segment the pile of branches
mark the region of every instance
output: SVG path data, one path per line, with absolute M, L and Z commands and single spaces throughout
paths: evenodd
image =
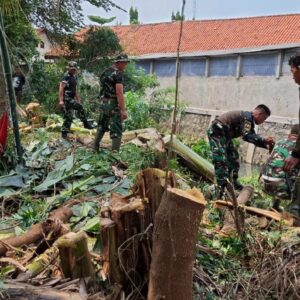
M 253 269 L 253 273 L 245 289 L 245 299 L 266 299 L 270 298 L 279 299 L 300 299 L 300 287 L 299 283 L 300 269 L 300 241 L 291 245 L 279 245 L 271 250 L 269 253 L 265 253 L 258 262 L 256 268 Z

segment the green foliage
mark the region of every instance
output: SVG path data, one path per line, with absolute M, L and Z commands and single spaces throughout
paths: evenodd
M 211 161 L 211 152 L 210 148 L 209 143 L 204 140 L 205 139 L 200 139 L 197 143 L 192 145 L 191 149 L 202 157 L 210 161 Z
M 20 208 L 17 213 L 13 215 L 13 219 L 17 222 L 22 229 L 25 230 L 34 224 L 35 224 L 46 218 L 47 212 L 46 214 L 47 208 L 46 203 L 44 200 L 38 199 L 33 199 L 24 203 Z
M 80 64 L 82 68 L 94 73 L 95 75 L 100 76 L 102 72 L 105 67 L 111 63 L 109 56 L 114 56 L 114 54 L 122 51 L 118 36 L 110 28 L 106 27 L 94 28 L 96 27 L 91 27 L 87 33 L 84 41 L 80 43 L 73 43 L 73 50 L 79 50 L 80 56 Z
M 129 91 L 136 92 L 143 94 L 144 94 L 147 88 L 154 88 L 159 86 L 159 83 L 155 74 L 145 74 L 145 71 L 141 68 L 137 68 L 135 62 L 131 61 L 124 72 L 124 79 L 125 91 Z
M 149 107 L 150 115 L 154 120 L 157 124 L 169 120 L 170 117 L 173 110 L 175 98 L 175 88 L 164 88 L 166 89 L 161 89 L 153 91 L 151 95 L 150 94 Z M 183 114 L 187 106 L 187 104 L 183 101 L 179 101 L 177 109 L 177 117 L 180 118 Z
M 58 92 L 59 82 L 65 70 L 64 67 L 66 62 L 62 61 L 57 64 L 47 64 L 43 61 L 35 61 L 32 66 L 33 70 L 31 76 L 27 78 L 29 87 L 24 93 L 23 98 L 25 102 L 36 101 L 43 105 L 43 109 L 44 107 L 48 113 L 59 112 L 58 107 Z
M 78 0 L 52 1 L 54 0 L 22 0 L 20 2 L 23 12 L 34 25 L 39 28 L 44 28 L 50 38 L 55 40 L 60 41 L 69 33 L 71 33 L 83 25 L 82 1 Z M 103 8 L 105 11 L 109 11 L 112 7 L 121 8 L 109 0 L 86 0 L 91 4 L 99 8 Z
M 137 8 L 135 8 L 131 6 L 129 12 L 129 23 L 132 24 L 139 24 L 138 16 L 138 12 Z
M 171 20 L 174 21 L 180 21 L 185 19 L 184 14 L 182 17 L 181 14 L 178 10 L 175 15 L 174 11 L 173 13 L 172 11 Z
M 5 34 L 7 38 L 10 54 L 12 58 L 11 60 L 13 64 L 26 63 L 31 60 L 32 57 L 37 54 L 36 47 L 38 43 L 38 39 L 34 29 L 24 14 L 20 13 L 16 15 L 14 14 L 5 14 L 3 17 Z
M 142 95 L 138 93 L 129 91 L 125 94 L 126 104 L 126 108 L 128 112 L 128 118 L 126 121 L 126 130 L 132 130 L 142 128 L 152 127 L 154 125 L 154 121 L 150 116 L 149 107 L 149 103 L 144 100 Z
M 117 17 L 106 18 L 102 18 L 98 16 L 88 16 L 88 17 L 90 20 L 99 24 L 102 25 L 109 23 L 115 20 L 116 18 Z

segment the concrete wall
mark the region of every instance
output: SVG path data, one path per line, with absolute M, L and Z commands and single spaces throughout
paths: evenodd
M 180 78 L 179 88 L 180 92 L 180 98 L 186 101 L 190 108 L 211 111 L 220 111 L 222 112 L 232 110 L 251 110 L 258 104 L 263 103 L 270 107 L 273 116 L 284 118 L 297 118 L 299 106 L 299 93 L 297 85 L 293 81 L 292 76 L 282 76 L 278 79 L 272 76 L 268 77 L 256 76 L 250 77 L 248 76 L 239 78 L 229 77 L 184 77 Z M 160 77 L 159 80 L 162 88 L 175 86 L 175 78 Z

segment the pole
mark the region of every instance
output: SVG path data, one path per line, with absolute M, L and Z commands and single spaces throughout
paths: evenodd
M 22 149 L 20 139 L 19 129 L 16 108 L 16 101 L 12 83 L 12 73 L 10 60 L 7 48 L 6 40 L 5 37 L 4 26 L 1 7 L 0 9 L 0 43 L 1 53 L 3 65 L 3 72 L 5 76 L 6 82 L 7 91 L 9 100 L 12 119 L 14 136 L 15 138 L 15 143 L 17 152 L 18 160 L 21 161 L 22 157 Z

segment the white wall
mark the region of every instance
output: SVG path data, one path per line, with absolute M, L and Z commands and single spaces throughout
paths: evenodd
M 250 77 L 248 76 L 237 79 L 233 77 L 181 77 L 179 82 L 180 98 L 188 102 L 190 107 L 208 111 L 213 110 L 227 111 L 230 110 L 251 110 L 257 105 L 263 103 L 270 107 L 272 111 L 272 116 L 277 116 L 287 118 L 297 118 L 299 107 L 299 91 L 298 87 L 294 82 L 291 76 L 283 76 L 278 79 L 272 76 L 268 77 L 256 76 Z M 159 77 L 161 88 L 175 86 L 175 77 Z

